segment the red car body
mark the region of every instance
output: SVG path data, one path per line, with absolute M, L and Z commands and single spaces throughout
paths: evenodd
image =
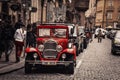
M 45 24 L 43 25 L 44 24 L 37 26 L 37 36 L 36 40 L 37 42 L 36 47 L 30 47 L 26 48 L 25 52 L 26 52 L 27 56 L 26 54 L 25 65 L 25 73 L 27 73 L 31 72 L 31 68 L 34 66 L 38 65 L 39 67 L 37 68 L 40 68 L 40 66 L 44 67 L 45 66 L 64 66 L 67 70 L 68 73 L 72 73 L 73 75 L 74 71 L 74 66 L 76 62 L 76 48 L 75 46 L 69 38 L 68 26 L 64 25 L 52 24 Z M 55 34 L 52 33 L 54 32 Z

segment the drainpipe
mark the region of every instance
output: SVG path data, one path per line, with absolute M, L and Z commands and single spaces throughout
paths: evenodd
M 104 7 L 103 12 L 103 16 L 102 27 L 101 25 L 102 29 L 104 26 L 105 18 L 104 14 L 105 16 L 105 9 L 106 5 L 105 7 L 106 3 L 106 0 L 104 0 Z
M 43 12 L 44 0 L 41 0 L 41 25 L 43 22 Z

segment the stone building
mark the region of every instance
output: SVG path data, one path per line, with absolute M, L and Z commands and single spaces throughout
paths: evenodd
M 96 24 L 94 25 L 99 26 L 100 26 L 104 28 L 109 27 L 114 27 L 114 28 L 118 25 L 120 24 L 120 8 L 119 3 L 120 5 L 120 0 L 97 0 L 97 4 L 96 19 Z
M 85 12 L 86 22 L 86 26 L 90 28 L 94 28 L 95 24 L 96 12 L 96 0 L 90 0 L 89 3 L 89 9 Z
M 31 1 L 29 0 L 0 0 L 0 18 L 4 21 L 8 20 L 12 22 L 11 23 L 13 26 L 17 21 L 21 20 L 25 23 L 23 24 L 27 24 L 29 22 L 30 14 L 29 16 L 30 10 L 29 9 L 31 5 Z
M 46 0 L 40 1 L 42 0 L 38 0 L 34 1 L 36 0 L 31 0 L 32 6 L 36 7 L 37 8 L 37 12 L 33 13 L 31 13 L 31 23 L 35 22 L 42 23 L 50 23 L 53 22 L 51 23 L 56 22 L 65 22 L 66 18 L 66 0 Z
M 15 12 L 17 11 L 12 11 L 10 7 L 11 7 L 11 5 L 16 3 L 17 5 L 18 3 L 18 1 L 14 0 L 0 0 L 0 18 L 2 21 L 11 20 L 13 22 L 15 22 L 18 18 L 19 17 L 18 12 L 20 11 Z
M 7 18 L 11 18 L 8 20 L 11 20 L 13 24 L 19 20 L 21 19 L 26 25 L 29 23 L 45 23 L 58 22 L 62 22 L 73 23 L 78 24 L 82 26 L 85 26 L 85 12 L 88 8 L 89 0 L 0 0 L 0 13 L 2 14 L 1 18 L 7 17 L 2 15 L 4 14 L 2 13 L 9 15 Z M 19 5 L 19 8 L 15 10 L 12 10 L 11 7 L 13 5 L 17 5 L 17 8 Z M 33 10 L 36 8 L 38 10 Z M 14 8 L 16 8 L 15 6 Z
M 72 20 L 71 22 L 77 24 L 81 26 L 85 26 L 85 11 L 87 11 L 87 10 L 89 6 L 88 7 L 89 3 L 89 0 L 72 0 L 70 7 L 71 5 L 71 7 L 69 11 L 73 16 L 69 17 L 73 19 Z
M 38 12 L 34 13 L 31 14 L 31 17 L 32 21 L 30 22 L 34 22 L 36 21 L 41 22 L 42 21 L 44 23 L 59 22 L 75 23 L 80 25 L 85 26 L 85 12 L 88 8 L 89 0 L 44 0 L 44 2 L 42 3 L 44 3 L 42 7 L 44 8 L 39 7 L 41 6 L 40 4 L 41 0 L 36 0 L 36 2 L 33 0 L 32 0 L 33 2 L 32 1 L 32 6 L 33 6 L 37 7 L 38 11 L 37 9 Z M 36 20 L 35 19 L 36 17 Z

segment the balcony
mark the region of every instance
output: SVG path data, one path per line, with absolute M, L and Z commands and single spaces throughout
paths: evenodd
M 105 9 L 108 11 L 114 11 L 114 7 L 113 6 L 109 6 Z
M 85 11 L 89 8 L 88 4 L 89 6 L 89 0 L 78 0 L 80 1 L 77 0 L 75 3 L 75 9 L 79 11 Z

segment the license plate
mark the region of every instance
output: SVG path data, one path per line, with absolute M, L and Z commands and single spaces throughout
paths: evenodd
M 42 62 L 42 65 L 56 65 L 56 62 Z

